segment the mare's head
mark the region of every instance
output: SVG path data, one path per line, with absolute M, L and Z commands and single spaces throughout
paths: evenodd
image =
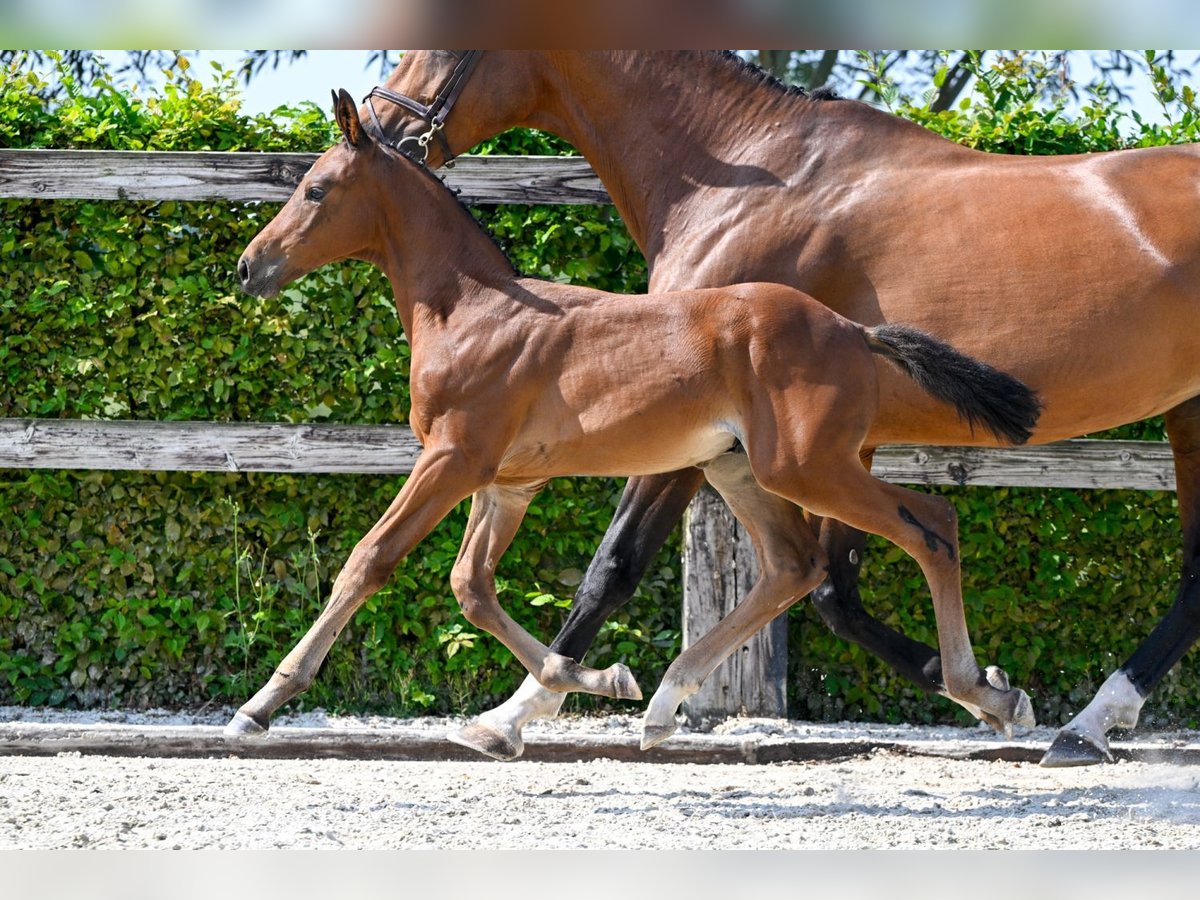
M 243 290 L 252 295 L 267 297 L 275 296 L 282 287 L 325 264 L 344 258 L 379 259 L 384 185 L 395 178 L 395 164 L 362 127 L 355 104 L 345 89 L 334 96 L 335 117 L 345 139 L 324 153 L 307 172 L 286 204 L 249 244 L 238 262 L 237 275 Z
M 421 50 L 407 51 L 382 87 L 419 107 L 440 109 L 448 102 L 441 125 L 442 138 L 430 137 L 426 143 L 426 164 L 432 169 L 446 163 L 445 146 L 455 155 L 465 153 L 481 141 L 519 125 L 544 127 L 546 123 L 529 121 L 538 110 L 543 79 L 536 74 L 544 56 L 540 51 L 465 51 Z M 393 144 L 404 141 L 406 150 L 412 152 L 419 137 L 429 132 L 430 120 L 419 117 L 413 110 L 380 94 L 370 97 L 368 105 L 373 106 L 387 140 Z M 479 53 L 475 59 L 467 58 L 466 53 Z

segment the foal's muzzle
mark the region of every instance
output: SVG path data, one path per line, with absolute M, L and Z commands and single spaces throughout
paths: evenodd
M 243 291 L 252 296 L 267 298 L 275 296 L 280 291 L 275 275 L 278 269 L 277 265 L 263 266 L 261 261 L 253 262 L 248 258 L 247 254 L 243 254 L 237 265 L 237 275 L 239 283 Z

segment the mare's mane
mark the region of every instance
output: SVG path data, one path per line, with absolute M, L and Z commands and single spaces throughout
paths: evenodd
M 744 81 L 758 88 L 809 101 L 841 100 L 832 87 L 823 86 L 811 92 L 799 85 L 789 85 L 765 69 L 728 50 L 720 51 L 702 51 L 702 56 L 718 59 L 727 70 L 734 73 Z

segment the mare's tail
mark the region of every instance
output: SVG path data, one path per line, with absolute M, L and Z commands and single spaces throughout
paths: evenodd
M 1036 394 L 1022 382 L 958 351 L 946 344 L 917 329 L 903 325 L 885 324 L 864 329 L 871 351 L 895 361 L 916 384 L 935 398 L 951 405 L 973 430 L 979 422 L 1003 442 L 1015 445 L 1026 443 L 1041 413 L 1041 403 Z

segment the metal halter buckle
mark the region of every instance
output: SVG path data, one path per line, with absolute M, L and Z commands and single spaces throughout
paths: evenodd
M 472 50 L 464 53 L 458 60 L 453 70 L 428 106 L 406 95 L 381 87 L 374 88 L 363 98 L 382 143 L 423 165 L 427 163 L 429 143 L 436 138 L 442 151 L 444 165 L 448 168 L 453 166 L 454 157 L 444 133 L 444 123 L 460 94 L 482 51 Z M 394 141 L 388 139 L 373 103 L 374 98 L 383 99 L 402 107 L 429 125 L 428 131 L 418 136 L 407 136 Z

